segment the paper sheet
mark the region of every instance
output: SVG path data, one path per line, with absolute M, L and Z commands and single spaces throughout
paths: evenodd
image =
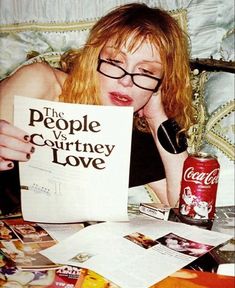
M 29 162 L 20 162 L 20 175 L 23 218 L 29 221 L 52 223 L 86 221 L 106 221 L 110 220 L 119 221 L 128 219 L 127 210 L 130 154 L 132 129 L 133 107 L 104 106 L 69 104 L 16 96 L 14 106 L 14 122 L 16 126 L 28 132 L 31 136 L 31 140 L 36 149 Z
M 41 252 L 45 256 L 57 263 L 67 264 L 80 267 L 88 268 L 100 274 L 116 284 L 123 288 L 146 288 L 160 281 L 169 275 L 188 264 L 220 244 L 230 239 L 231 235 L 222 234 L 217 232 L 206 230 L 180 223 L 169 222 L 171 221 L 140 219 L 137 217 L 126 223 L 116 223 L 108 222 L 94 225 L 87 227 L 56 245 Z

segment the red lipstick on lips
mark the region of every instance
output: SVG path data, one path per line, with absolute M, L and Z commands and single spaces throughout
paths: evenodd
M 130 106 L 132 104 L 133 100 L 132 98 L 124 94 L 117 92 L 110 92 L 109 95 L 111 101 L 114 105 L 121 106 Z

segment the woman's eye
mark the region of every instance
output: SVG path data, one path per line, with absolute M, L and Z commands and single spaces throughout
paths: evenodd
M 152 72 L 146 69 L 142 68 L 140 68 L 141 73 L 150 75 L 154 75 Z
M 107 58 L 106 61 L 116 64 L 121 64 L 122 62 L 120 60 L 109 58 Z

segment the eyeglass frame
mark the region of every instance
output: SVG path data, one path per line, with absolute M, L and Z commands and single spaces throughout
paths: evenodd
M 114 79 L 120 79 L 128 75 L 130 76 L 133 83 L 133 84 L 139 88 L 143 89 L 148 91 L 157 92 L 161 84 L 162 80 L 161 78 L 155 77 L 152 76 L 139 73 L 130 73 L 128 72 L 124 69 L 118 65 L 109 61 L 103 60 L 105 59 L 98 58 L 97 71 L 98 72 L 107 77 Z M 136 84 L 134 80 L 134 76 L 137 76 L 135 75 L 143 76 L 157 80 L 158 82 L 155 88 L 153 89 L 141 87 L 140 85 Z M 122 76 L 118 77 L 111 76 L 104 73 L 100 71 L 100 67 L 102 63 L 107 63 L 116 67 L 123 71 L 124 73 Z

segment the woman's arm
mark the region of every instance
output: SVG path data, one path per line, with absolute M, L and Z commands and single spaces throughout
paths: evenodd
M 180 188 L 182 173 L 183 166 L 184 162 L 188 155 L 186 151 L 182 152 L 178 154 L 173 154 L 166 151 L 159 141 L 158 134 L 158 129 L 161 124 L 168 119 L 164 111 L 161 101 L 161 97 L 160 92 L 156 95 L 152 96 L 150 100 L 144 108 L 142 112 L 146 119 L 150 128 L 162 160 L 164 165 L 166 176 L 166 181 L 162 180 L 150 183 L 150 187 L 154 190 L 160 200 L 164 203 L 169 205 L 173 207 L 177 204 L 179 197 Z
M 33 145 L 29 141 L 29 137 L 25 131 L 23 131 L 12 125 L 13 119 L 13 110 L 14 96 L 17 95 L 28 97 L 38 98 L 52 100 L 58 99 L 61 87 L 55 74 L 49 65 L 42 63 L 35 63 L 30 65 L 24 66 L 16 71 L 13 75 L 7 78 L 0 83 L 0 171 L 5 170 L 13 169 L 13 160 L 20 161 L 25 161 L 29 160 L 34 150 Z
M 164 151 L 161 152 L 159 148 L 159 150 L 164 166 L 166 175 L 166 179 L 164 179 L 150 183 L 149 184 L 149 185 L 153 191 L 154 191 L 161 202 L 170 205 L 171 207 L 175 207 L 179 199 L 180 187 L 182 174 L 183 164 L 188 155 L 186 151 L 176 155 L 174 154 L 165 153 Z M 160 147 L 157 144 L 158 148 Z
M 26 65 L 20 68 L 13 74 L 9 77 L 0 82 L 0 118 L 12 123 L 13 117 L 13 110 L 14 96 L 17 95 L 28 97 L 45 99 L 50 100 L 57 100 L 60 93 L 60 85 L 56 77 L 53 69 L 48 64 L 42 63 L 35 63 L 28 65 Z

